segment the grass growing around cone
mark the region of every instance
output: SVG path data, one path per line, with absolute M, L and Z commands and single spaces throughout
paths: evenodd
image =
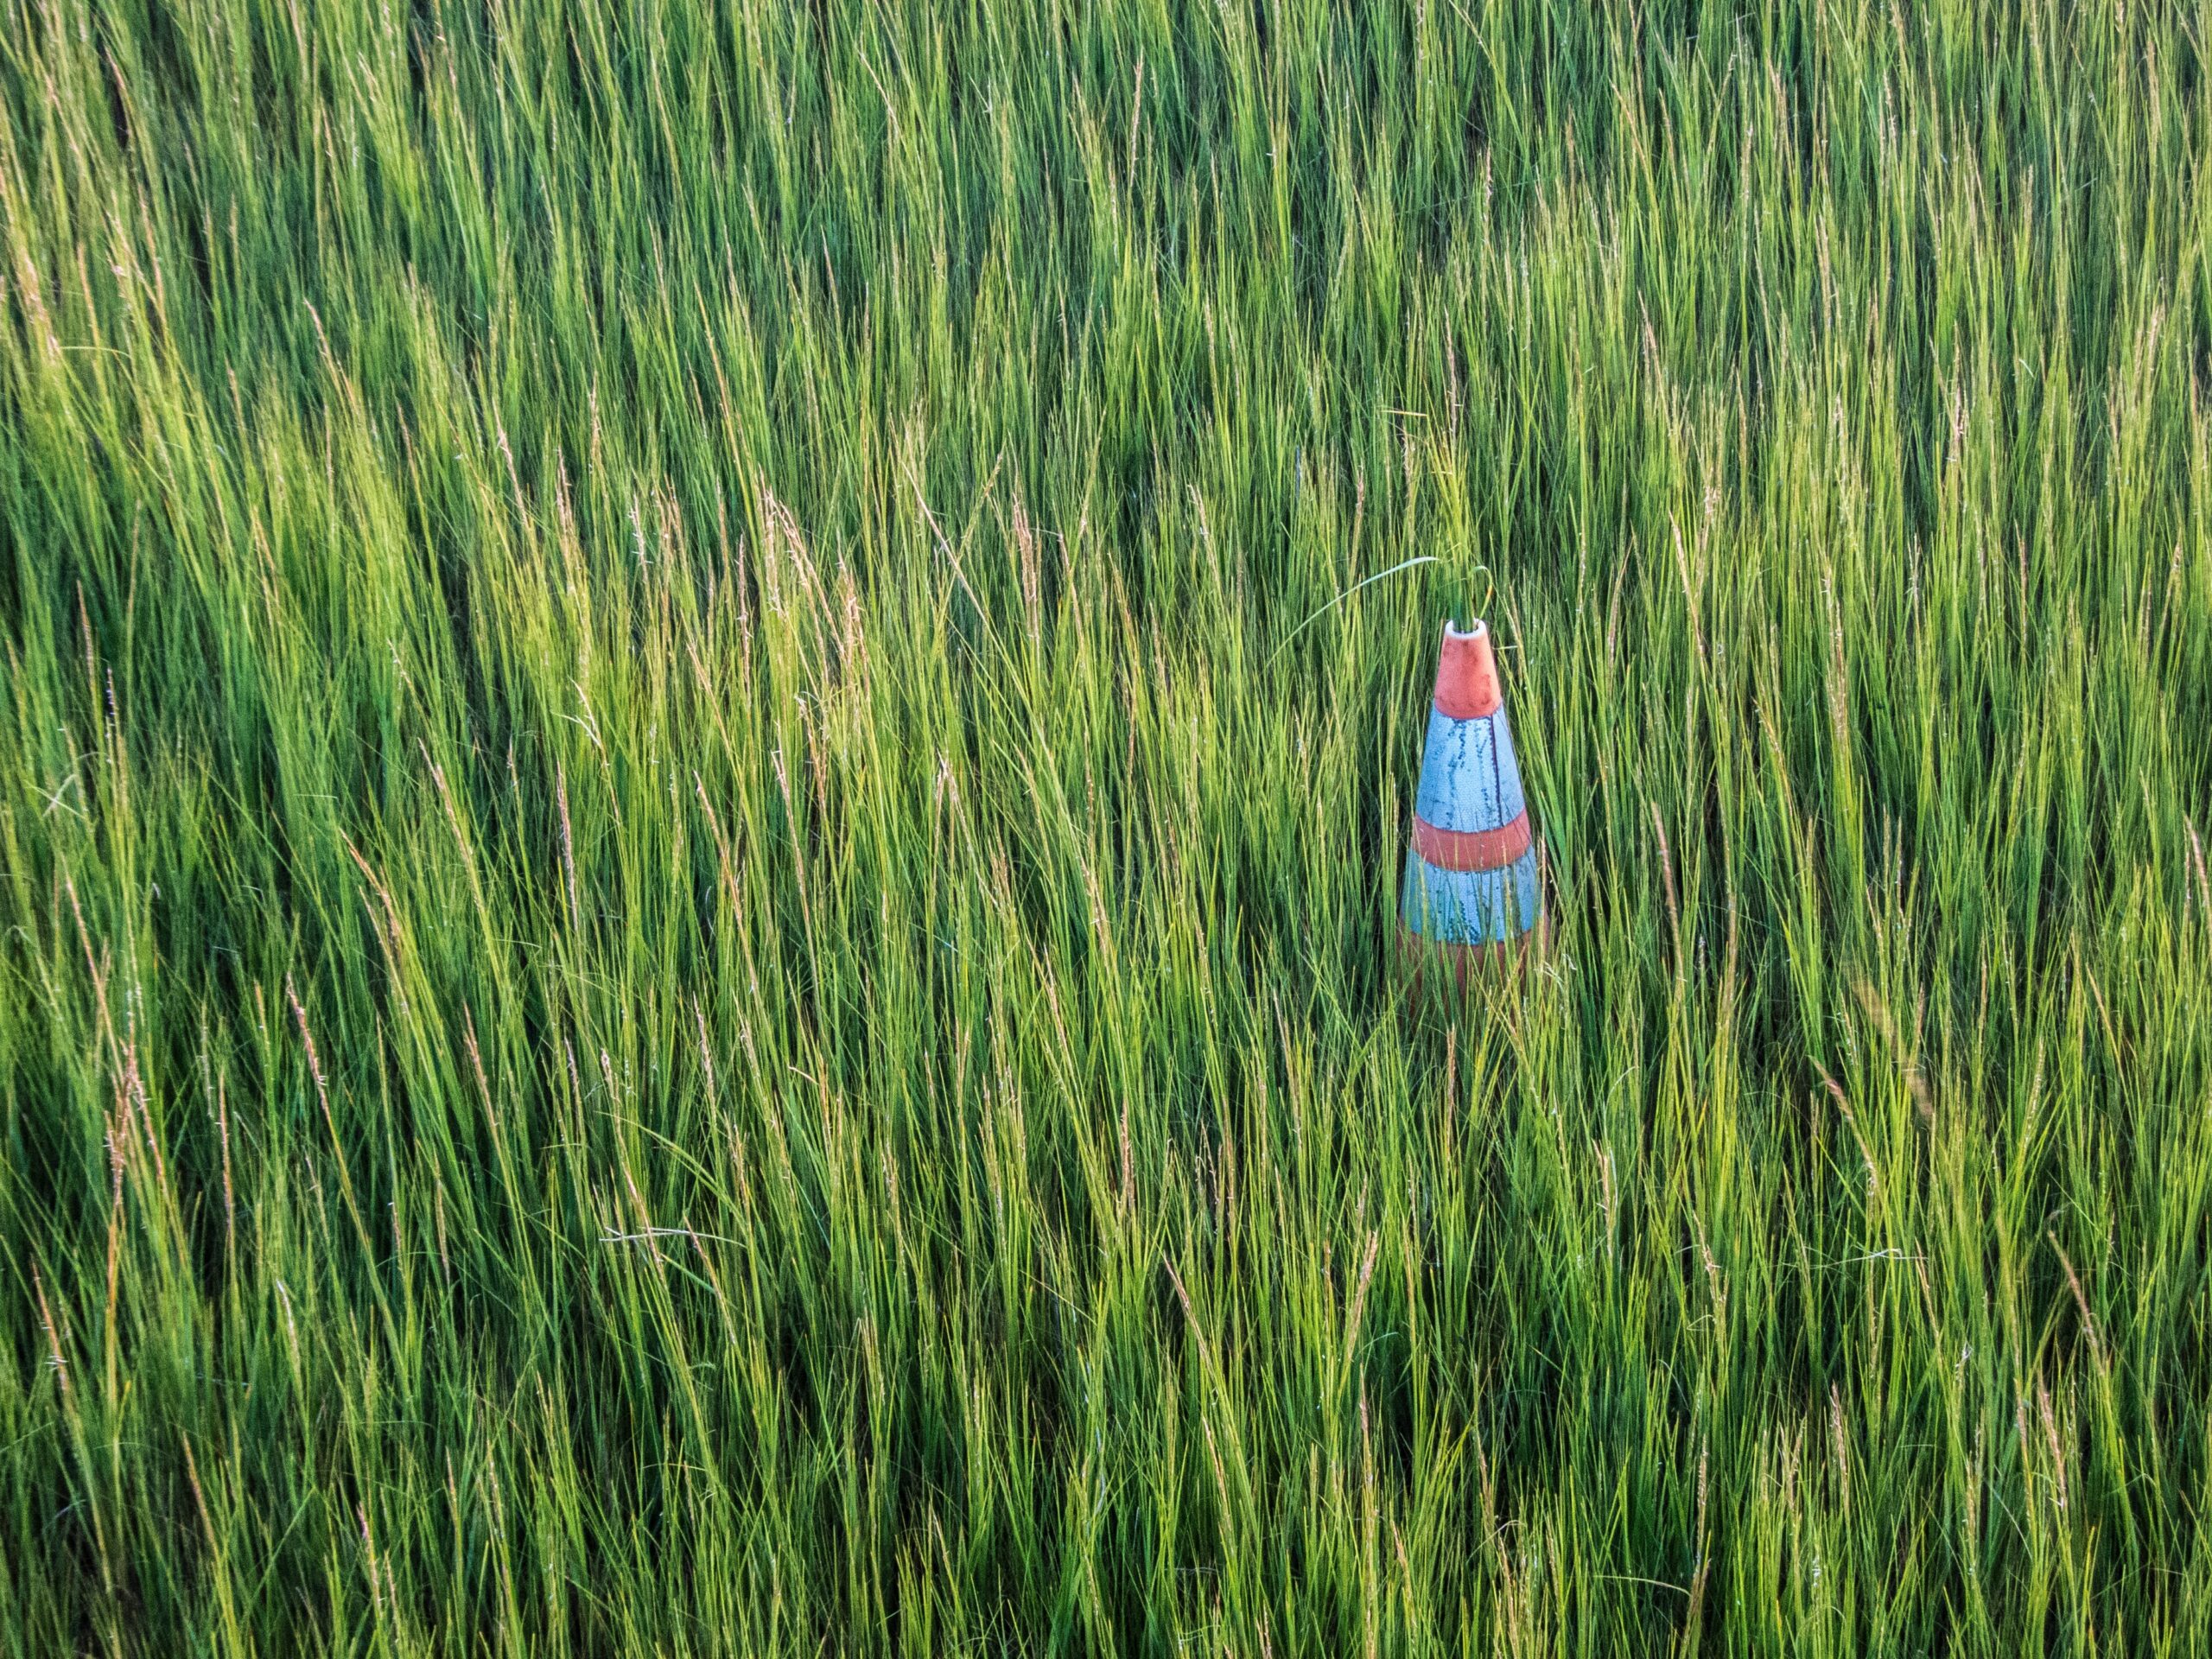
M 0 1 L 0 1653 L 408 1654 L 2199 1652 L 2212 1586 L 2212 169 L 2203 20 L 2167 6 L 1681 7 L 1611 22 L 1570 7 L 628 3 L 372 6 Z M 1551 893 L 1547 956 L 1447 1020 L 1408 1014 L 1393 968 L 1394 911 L 1439 619 L 1487 593 Z

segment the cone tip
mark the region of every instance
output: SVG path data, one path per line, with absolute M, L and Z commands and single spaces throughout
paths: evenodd
M 1478 619 L 1465 631 L 1448 620 L 1445 626 L 1434 696 L 1434 706 L 1450 719 L 1484 718 L 1501 707 L 1502 696 L 1490 632 L 1484 621 Z

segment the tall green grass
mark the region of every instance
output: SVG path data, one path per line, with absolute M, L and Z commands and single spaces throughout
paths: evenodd
M 2167 5 L 1662 6 L 1077 3 L 0 0 L 0 1653 L 182 1654 L 2205 1652 L 2212 1614 L 2212 167 L 2203 16 Z M 1553 880 L 1553 952 L 1457 1009 L 1407 1003 L 1390 967 L 1395 890 L 1440 622 L 1489 614 Z

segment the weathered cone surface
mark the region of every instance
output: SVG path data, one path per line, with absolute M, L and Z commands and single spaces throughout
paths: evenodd
M 1431 961 L 1449 961 L 1459 983 L 1484 966 L 1517 961 L 1543 924 L 1540 850 L 1535 843 L 1488 627 L 1479 620 L 1465 631 L 1446 625 L 1407 857 L 1400 917 L 1402 945 L 1416 973 Z

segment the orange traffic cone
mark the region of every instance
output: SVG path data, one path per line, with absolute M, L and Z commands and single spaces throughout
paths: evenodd
M 1471 629 L 1445 628 L 1406 865 L 1400 919 L 1401 944 L 1417 974 L 1427 960 L 1448 961 L 1460 987 L 1484 964 L 1516 961 L 1544 925 L 1540 850 L 1535 843 L 1489 631 L 1478 620 Z

